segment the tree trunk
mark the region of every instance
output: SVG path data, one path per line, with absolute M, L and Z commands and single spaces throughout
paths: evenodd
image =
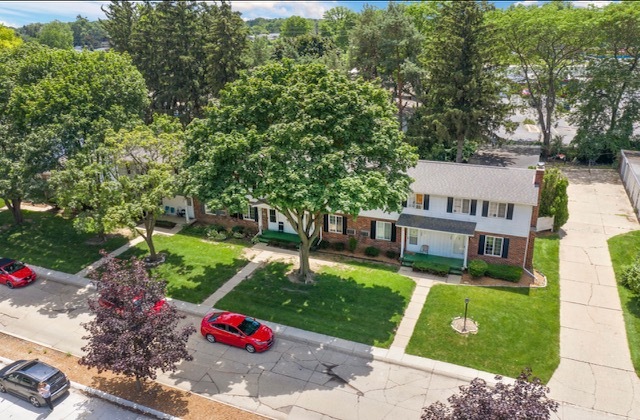
M 5 203 L 11 212 L 13 216 L 15 224 L 18 225 L 22 224 L 24 221 L 24 217 L 21 211 L 21 207 L 22 199 L 5 199 Z
M 139 392 L 143 391 L 142 390 L 142 382 L 140 377 L 138 376 L 136 376 L 136 390 Z
M 309 240 L 305 240 L 301 238 L 302 240 L 300 244 L 299 251 L 299 264 L 298 277 L 300 281 L 304 281 L 306 283 L 311 283 L 313 279 L 312 279 L 309 259 L 310 255 L 310 246 L 311 242 Z
M 155 226 L 155 216 L 151 213 L 147 213 L 144 220 L 145 230 L 146 234 L 143 236 L 149 248 L 150 255 L 149 257 L 151 261 L 157 261 L 157 255 L 153 241 L 153 233 Z

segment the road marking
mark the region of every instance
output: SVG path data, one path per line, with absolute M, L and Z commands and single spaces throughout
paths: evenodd
M 539 130 L 538 126 L 529 124 L 524 124 L 524 126 L 528 132 L 533 133 L 540 133 L 540 128 Z

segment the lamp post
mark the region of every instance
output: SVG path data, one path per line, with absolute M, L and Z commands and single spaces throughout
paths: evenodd
M 462 332 L 466 332 L 467 311 L 470 299 L 469 297 L 465 298 L 465 303 L 464 320 Z

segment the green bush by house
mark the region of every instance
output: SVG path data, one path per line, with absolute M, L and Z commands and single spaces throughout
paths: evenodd
M 488 264 L 485 275 L 492 278 L 504 280 L 512 282 L 517 282 L 521 279 L 523 271 L 522 267 L 504 265 L 498 264 Z
M 476 277 L 475 278 L 484 276 L 487 270 L 488 266 L 488 265 L 485 261 L 477 259 L 470 261 L 468 268 L 469 273 L 472 277 Z
M 447 276 L 449 271 L 449 265 L 425 261 L 415 261 L 412 266 L 414 271 L 425 272 L 441 276 Z

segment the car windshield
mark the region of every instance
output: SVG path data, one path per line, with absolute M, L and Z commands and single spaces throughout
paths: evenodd
M 10 274 L 18 271 L 25 267 L 26 266 L 22 263 L 17 261 L 15 261 L 11 263 L 3 267 L 2 267 L 4 271 Z
M 249 336 L 256 332 L 260 326 L 260 323 L 253 319 L 248 317 L 246 317 L 238 327 L 238 329 L 242 331 L 245 335 Z

